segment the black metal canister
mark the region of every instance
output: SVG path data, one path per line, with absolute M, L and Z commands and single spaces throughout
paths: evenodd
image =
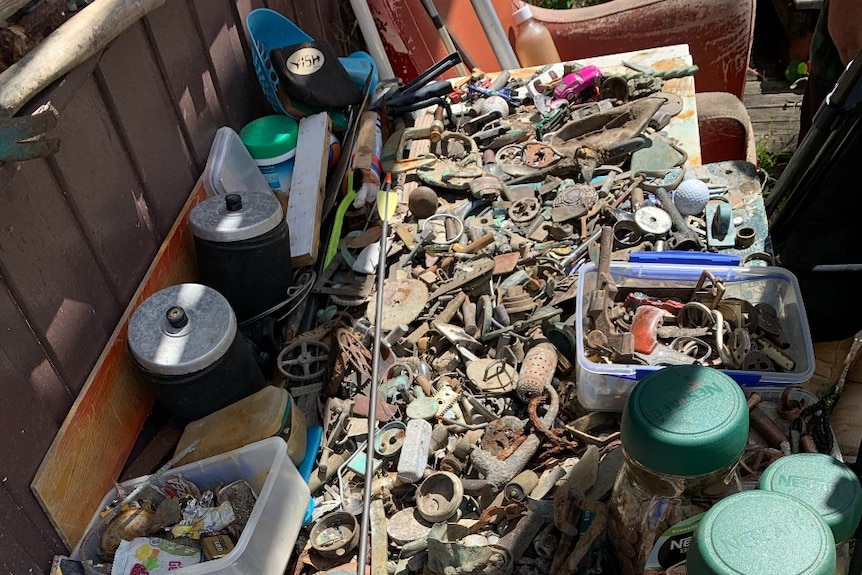
M 158 399 L 174 416 L 183 421 L 196 420 L 262 389 L 266 383 L 247 343 L 238 331 L 236 317 L 227 300 L 213 288 L 199 284 L 179 284 L 160 290 L 143 301 L 130 318 L 128 329 L 128 346 L 135 363 L 146 379 L 154 385 Z
M 194 238 L 200 281 L 223 294 L 233 308 L 240 323 L 274 310 L 287 299 L 287 289 L 293 284 L 288 226 L 281 205 L 275 195 L 265 192 L 240 192 L 209 198 L 191 209 L 189 220 Z

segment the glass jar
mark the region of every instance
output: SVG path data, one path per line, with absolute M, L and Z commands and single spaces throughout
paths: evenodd
M 758 488 L 767 491 L 783 493 L 804 502 L 817 511 L 832 531 L 836 546 L 836 575 L 846 575 L 849 570 L 849 543 L 862 516 L 862 487 L 856 475 L 848 466 L 829 455 L 812 453 L 800 453 L 782 457 L 771 464 L 763 473 L 758 483 Z
M 670 366 L 650 375 L 636 385 L 626 403 L 621 423 L 624 463 L 615 483 L 609 507 L 609 526 L 612 543 L 623 575 L 646 573 L 670 573 L 674 566 L 682 563 L 698 519 L 707 509 L 726 496 L 741 490 L 737 465 L 748 439 L 748 410 L 744 394 L 732 379 L 718 370 L 701 366 Z

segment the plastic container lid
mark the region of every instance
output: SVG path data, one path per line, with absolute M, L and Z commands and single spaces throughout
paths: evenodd
M 212 144 L 203 175 L 204 186 L 210 195 L 223 195 L 234 192 L 249 191 L 269 192 L 270 188 L 265 178 L 237 133 L 231 127 L 225 126 L 218 129 Z
M 533 17 L 532 11 L 530 5 L 525 5 L 513 13 L 513 20 L 515 25 L 518 25 L 527 20 Z
M 844 542 L 852 536 L 862 516 L 862 486 L 855 474 L 848 466 L 826 454 L 801 453 L 782 457 L 771 464 L 763 473 L 758 484 L 759 489 L 787 494 L 813 507 L 831 528 L 836 542 Z
M 627 453 L 645 467 L 656 472 L 680 476 L 695 476 L 710 473 L 732 464 L 741 454 L 748 440 L 749 416 L 745 396 L 737 383 L 720 371 L 707 367 L 691 365 L 667 367 L 648 376 L 635 386 L 626 404 L 621 421 L 621 439 Z
M 200 371 L 215 363 L 228 351 L 236 336 L 237 324 L 234 312 L 225 298 L 218 291 L 203 285 L 190 283 L 170 286 L 153 294 L 141 303 L 131 317 L 128 327 L 128 346 L 135 360 L 148 371 L 163 375 L 183 375 Z
M 295 150 L 298 136 L 298 122 L 287 115 L 270 115 L 254 120 L 241 129 L 239 135 L 254 160 L 263 160 L 283 155 Z
M 790 496 L 780 493 L 756 490 L 733 494 L 720 501 L 705 513 L 698 526 L 687 554 L 687 574 L 692 575 L 739 575 L 746 574 L 769 575 L 834 575 L 836 565 L 836 555 L 834 539 L 830 529 L 813 508 Z
M 240 192 L 209 198 L 194 206 L 189 215 L 189 222 L 193 235 L 198 238 L 215 242 L 235 242 L 258 237 L 274 229 L 284 220 L 282 207 L 275 195 L 271 192 Z

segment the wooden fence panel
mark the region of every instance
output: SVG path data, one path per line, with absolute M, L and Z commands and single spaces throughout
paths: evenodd
M 356 48 L 356 37 L 344 40 L 340 0 L 171 0 L 123 33 L 104 50 L 61 79 L 27 105 L 24 114 L 49 101 L 59 113 L 59 125 L 53 135 L 61 137 L 61 151 L 50 159 L 0 166 L 0 321 L 0 380 L 5 398 L 0 409 L 0 510 L 0 574 L 48 573 L 52 556 L 68 551 L 31 490 L 34 477 L 61 426 L 68 424 L 70 408 L 114 330 L 152 257 L 182 208 L 204 166 L 216 129 L 225 124 L 237 129 L 255 117 L 269 113 L 253 71 L 244 19 L 249 10 L 267 6 L 280 11 L 315 37 L 328 40 L 342 56 Z
M 139 22 L 127 30 L 107 49 L 99 63 L 97 73 L 104 97 L 108 102 L 144 189 L 144 194 L 159 232 L 159 242 L 164 238 L 197 178 L 197 174 L 186 142 L 143 25 Z M 137 54 L 136 66 L 127 66 L 130 54 Z
M 218 98 L 203 47 L 200 43 L 190 8 L 185 1 L 172 0 L 147 15 L 144 20 L 159 58 L 160 66 L 176 109 L 191 145 L 193 157 L 198 173 L 203 170 L 215 132 L 221 126 L 226 124 L 222 104 Z
M 3 208 L 0 212 L 0 267 L 9 286 L 32 326 L 56 363 L 61 376 L 77 394 L 113 329 L 121 309 L 71 209 L 44 161 L 36 160 L 24 164 L 9 187 L 3 191 Z M 74 147 L 74 143 L 66 142 L 65 147 Z

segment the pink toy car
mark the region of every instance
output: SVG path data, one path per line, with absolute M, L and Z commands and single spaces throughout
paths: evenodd
M 560 100 L 564 99 L 570 102 L 582 102 L 594 97 L 598 96 L 602 79 L 601 71 L 596 66 L 588 65 L 564 76 L 560 82 L 555 86 L 553 93 L 554 98 Z

